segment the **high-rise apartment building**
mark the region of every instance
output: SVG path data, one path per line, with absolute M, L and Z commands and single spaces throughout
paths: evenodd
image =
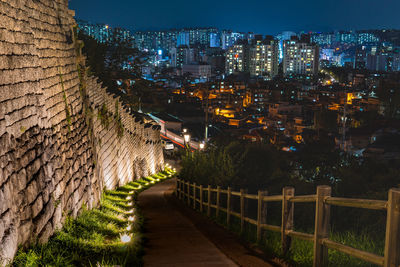
M 111 41 L 112 32 L 111 28 L 107 25 L 103 24 L 94 24 L 81 20 L 77 20 L 79 30 L 88 35 L 92 37 L 101 43 L 106 43 Z
M 319 62 L 319 49 L 318 45 L 303 41 L 292 39 L 293 40 L 284 41 L 283 46 L 284 57 L 283 58 L 283 72 L 285 76 L 292 75 L 290 74 L 299 75 L 313 75 L 318 72 Z
M 221 45 L 222 49 L 226 50 L 233 46 L 236 43 L 241 40 L 243 40 L 247 38 L 245 33 L 241 33 L 224 30 L 221 33 Z
M 334 35 L 331 33 L 314 33 L 312 34 L 311 35 L 311 41 L 319 45 L 330 45 L 333 43 L 334 39 Z
M 252 44 L 249 49 L 249 71 L 251 76 L 260 77 L 267 79 L 271 79 L 277 75 L 278 73 L 279 60 L 278 41 L 276 40 L 254 40 Z
M 210 47 L 213 48 L 217 48 L 221 47 L 221 37 L 219 33 L 211 33 L 210 36 Z
M 211 34 L 216 33 L 218 33 L 218 29 L 214 28 L 192 28 L 194 29 L 189 29 L 185 30 L 189 33 L 189 44 L 192 45 L 201 45 L 206 47 L 210 47 L 210 42 Z
M 171 65 L 174 67 L 182 68 L 183 65 L 187 65 L 199 62 L 199 60 L 200 62 L 198 49 L 187 46 L 181 45 L 181 46 L 174 48 L 171 49 L 170 52 Z
M 239 41 L 231 47 L 226 51 L 225 71 L 227 75 L 240 72 L 248 72 L 249 68 L 249 51 L 247 41 Z
M 355 55 L 354 65 L 354 69 L 365 69 L 366 67 L 367 55 L 367 51 L 366 47 L 362 46 L 364 47 L 357 48 Z
M 182 46 L 180 45 L 189 46 L 190 44 L 189 33 L 185 31 L 181 32 L 180 31 L 178 35 L 177 36 L 177 47 Z
M 138 49 L 142 51 L 155 51 L 162 50 L 166 54 L 173 48 L 177 46 L 177 39 L 178 31 L 139 31 L 135 33 L 135 44 Z

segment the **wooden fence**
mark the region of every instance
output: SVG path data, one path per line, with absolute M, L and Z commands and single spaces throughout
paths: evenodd
M 256 237 L 258 242 L 261 238 L 263 229 L 281 233 L 281 242 L 283 253 L 288 252 L 291 242 L 291 237 L 309 241 L 314 243 L 314 249 L 313 267 L 326 266 L 328 258 L 328 249 L 333 249 L 377 265 L 387 267 L 400 267 L 400 189 L 391 189 L 388 194 L 388 201 L 331 197 L 331 188 L 328 186 L 318 186 L 316 194 L 312 195 L 295 196 L 293 187 L 284 187 L 281 195 L 268 196 L 267 191 L 258 191 L 258 195 L 252 194 L 248 194 L 246 190 L 242 189 L 238 192 L 232 191 L 230 187 L 223 189 L 221 187 L 213 188 L 211 186 L 205 187 L 176 179 L 176 193 L 177 197 L 195 209 L 199 207 L 201 212 L 206 211 L 209 217 L 211 214 L 211 209 L 215 209 L 216 216 L 218 217 L 221 211 L 226 212 L 226 222 L 229 227 L 232 215 L 240 219 L 241 230 L 243 231 L 245 222 L 249 223 L 257 227 Z M 330 206 L 338 206 L 387 211 L 387 217 L 384 256 L 380 256 L 335 242 L 329 239 L 330 228 L 329 224 L 330 218 Z M 315 227 L 314 234 L 305 233 L 294 231 L 294 203 L 315 203 Z M 266 224 L 266 218 L 267 202 L 282 202 L 281 226 L 272 225 Z M 258 204 L 257 211 L 257 219 L 252 219 L 245 216 L 246 212 L 246 206 L 245 201 L 248 199 L 257 200 Z M 233 211 L 231 204 L 233 195 L 240 198 L 240 213 Z M 226 209 L 221 204 L 221 195 L 226 194 Z M 212 203 L 211 197 L 212 193 L 216 194 L 215 203 Z M 206 194 L 207 200 L 203 199 Z

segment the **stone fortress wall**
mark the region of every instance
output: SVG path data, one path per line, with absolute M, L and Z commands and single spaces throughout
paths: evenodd
M 27 245 L 33 242 L 46 242 L 53 233 L 61 227 L 67 216 L 76 216 L 84 204 L 89 208 L 98 206 L 103 188 L 114 188 L 140 176 L 154 173 L 162 168 L 164 163 L 160 139 L 160 127 L 143 115 L 131 112 L 121 104 L 118 97 L 109 94 L 94 77 L 87 77 L 83 58 L 80 53 L 73 29 L 75 25 L 74 13 L 68 9 L 68 0 L 0 0 L 0 266 L 14 256 L 19 245 Z

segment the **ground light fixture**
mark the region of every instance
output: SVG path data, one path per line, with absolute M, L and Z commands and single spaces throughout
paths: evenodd
M 128 234 L 125 234 L 121 235 L 121 242 L 126 243 L 132 242 L 130 241 L 132 240 L 131 236 L 128 235 Z

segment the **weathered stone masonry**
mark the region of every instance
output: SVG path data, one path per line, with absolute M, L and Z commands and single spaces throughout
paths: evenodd
M 99 204 L 102 188 L 112 188 L 140 176 L 150 174 L 159 170 L 163 164 L 163 157 L 159 137 L 159 126 L 144 116 L 130 112 L 122 105 L 117 97 L 107 94 L 105 90 L 95 78 L 78 75 L 80 57 L 78 57 L 72 28 L 75 24 L 73 13 L 68 8 L 67 0 L 0 0 L 0 265 L 15 255 L 18 245 L 25 245 L 35 241 L 45 242 L 61 226 L 68 215 L 76 216 L 83 204 L 91 208 Z M 108 125 L 104 124 L 101 115 L 107 110 Z

